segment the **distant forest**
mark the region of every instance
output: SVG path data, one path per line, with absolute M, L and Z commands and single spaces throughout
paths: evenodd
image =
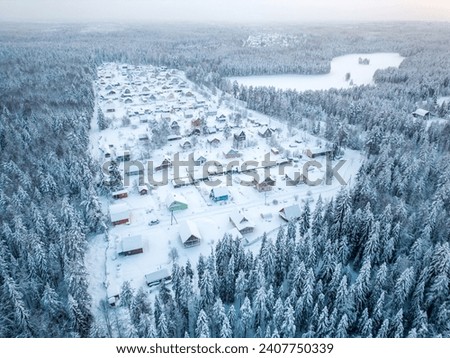
M 448 24 L 409 23 L 342 26 L 230 27 L 181 26 L 135 27 L 116 26 L 112 31 L 97 31 L 86 25 L 1 25 L 0 40 L 0 337 L 437 337 L 450 337 L 450 121 L 430 124 L 412 120 L 410 113 L 420 106 L 443 118 L 450 118 L 449 102 L 438 104 L 438 98 L 450 95 L 450 29 Z M 360 149 L 367 157 L 351 187 L 344 187 L 333 200 L 304 205 L 301 220 L 281 228 L 275 241 L 265 237 L 257 256 L 244 249 L 241 243 L 225 235 L 209 256 L 184 266 L 174 264 L 172 286 L 163 286 L 153 301 L 143 288 L 134 293 L 126 281 L 121 290 L 121 307 L 111 308 L 90 298 L 84 258 L 87 245 L 94 234 L 105 232 L 106 224 L 99 201 L 98 164 L 90 156 L 87 143 L 95 106 L 94 82 L 98 65 L 111 61 L 165 66 L 184 70 L 189 78 L 201 86 L 220 89 L 248 103 L 248 107 L 284 120 L 291 126 L 305 129 L 334 143 L 336 149 Z M 376 71 L 375 85 L 342 90 L 296 92 L 264 88 L 244 88 L 227 80 L 226 76 L 287 73 L 316 74 L 329 72 L 331 58 L 345 53 L 398 52 L 406 58 L 399 68 Z M 245 47 L 248 35 L 272 32 L 294 35 L 295 40 L 287 46 Z

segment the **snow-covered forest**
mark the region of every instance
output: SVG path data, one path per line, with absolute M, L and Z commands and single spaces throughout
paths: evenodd
M 447 24 L 389 23 L 373 25 L 274 28 L 207 26 L 121 27 L 107 33 L 77 26 L 4 25 L 0 33 L 0 337 L 450 337 L 450 104 L 447 98 L 450 94 L 450 30 Z M 190 80 L 213 91 L 222 90 L 247 103 L 249 107 L 332 142 L 336 147 L 360 150 L 366 157 L 352 185 L 344 186 L 332 200 L 320 200 L 303 205 L 301 218 L 280 228 L 275 240 L 264 236 L 258 254 L 245 249 L 241 241 L 226 236 L 216 244 L 209 256 L 201 256 L 197 262 L 173 265 L 173 282 L 150 294 L 145 287 L 135 290 L 126 282 L 121 288 L 119 305 L 111 308 L 106 301 L 94 302 L 89 295 L 85 253 L 91 237 L 108 231 L 107 219 L 102 212 L 100 197 L 105 190 L 99 180 L 99 167 L 89 153 L 89 129 L 96 125 L 94 87 L 98 66 L 106 62 L 158 65 L 183 70 Z M 263 88 L 241 87 L 225 78 L 230 76 L 285 73 L 314 74 L 327 73 L 331 58 L 350 53 L 378 52 L 397 52 L 406 58 L 399 67 L 375 72 L 375 85 L 338 90 L 297 92 Z M 264 46 L 247 46 L 248 39 L 271 31 L 291 40 L 278 44 L 275 40 Z M 414 119 L 410 114 L 420 106 L 442 121 Z

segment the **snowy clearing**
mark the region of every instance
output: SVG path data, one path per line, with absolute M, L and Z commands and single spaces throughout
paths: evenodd
M 249 86 L 262 86 L 273 87 L 281 89 L 290 89 L 299 91 L 314 90 L 327 90 L 333 88 L 339 89 L 348 88 L 352 86 L 369 85 L 373 83 L 373 77 L 376 70 L 391 67 L 399 67 L 404 58 L 397 53 L 373 53 L 371 54 L 352 54 L 336 57 L 331 62 L 331 68 L 330 73 L 321 75 L 300 75 L 292 74 L 274 75 L 252 76 L 230 77 L 230 81 L 237 81 L 240 85 Z M 359 63 L 360 58 L 369 60 L 368 64 Z M 350 77 L 346 79 L 348 72 Z

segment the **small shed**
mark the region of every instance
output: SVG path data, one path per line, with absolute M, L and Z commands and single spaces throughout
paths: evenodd
M 299 205 L 295 204 L 293 205 L 282 208 L 279 212 L 280 217 L 284 220 L 287 221 L 294 221 L 299 219 L 301 215 L 301 211 Z
M 148 187 L 146 186 L 148 185 L 139 185 L 138 187 L 138 191 L 140 195 L 147 195 L 149 191 Z
M 119 249 L 118 254 L 122 256 L 128 256 L 143 253 L 143 243 L 141 235 L 135 235 L 133 236 L 126 236 L 121 238 L 120 246 Z
M 109 282 L 107 288 L 107 296 L 108 302 L 112 307 L 116 306 L 118 299 L 119 301 L 120 295 L 120 290 L 118 286 L 115 283 Z
M 186 247 L 190 247 L 199 245 L 201 241 L 201 236 L 197 226 L 194 221 L 187 220 L 181 224 L 179 230 L 180 239 L 184 246 Z
M 125 189 L 121 189 L 123 190 L 117 190 L 119 191 L 112 192 L 112 198 L 118 200 L 116 199 L 121 199 L 129 197 L 128 196 L 128 191 Z
M 211 189 L 210 196 L 210 198 L 215 202 L 228 201 L 229 199 L 229 192 L 227 188 L 223 187 L 218 187 Z
M 112 225 L 128 224 L 130 221 L 130 209 L 128 205 L 124 203 L 120 204 L 115 204 L 110 206 L 109 208 Z
M 188 206 L 186 199 L 180 194 L 173 193 L 169 193 L 166 198 L 166 205 L 169 211 L 174 211 L 185 210 L 189 207 Z

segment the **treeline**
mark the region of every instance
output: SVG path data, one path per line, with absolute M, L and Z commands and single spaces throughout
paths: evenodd
M 95 73 L 95 67 L 89 64 L 89 59 L 76 51 L 58 50 L 56 45 L 44 48 L 31 45 L 27 48 L 11 45 L 2 47 L 0 54 L 0 275 L 0 337 L 87 337 L 92 322 L 91 303 L 87 288 L 87 273 L 84 266 L 84 258 L 88 234 L 102 229 L 102 216 L 96 195 L 94 176 L 97 169 L 87 153 L 89 128 L 94 106 L 92 83 Z

